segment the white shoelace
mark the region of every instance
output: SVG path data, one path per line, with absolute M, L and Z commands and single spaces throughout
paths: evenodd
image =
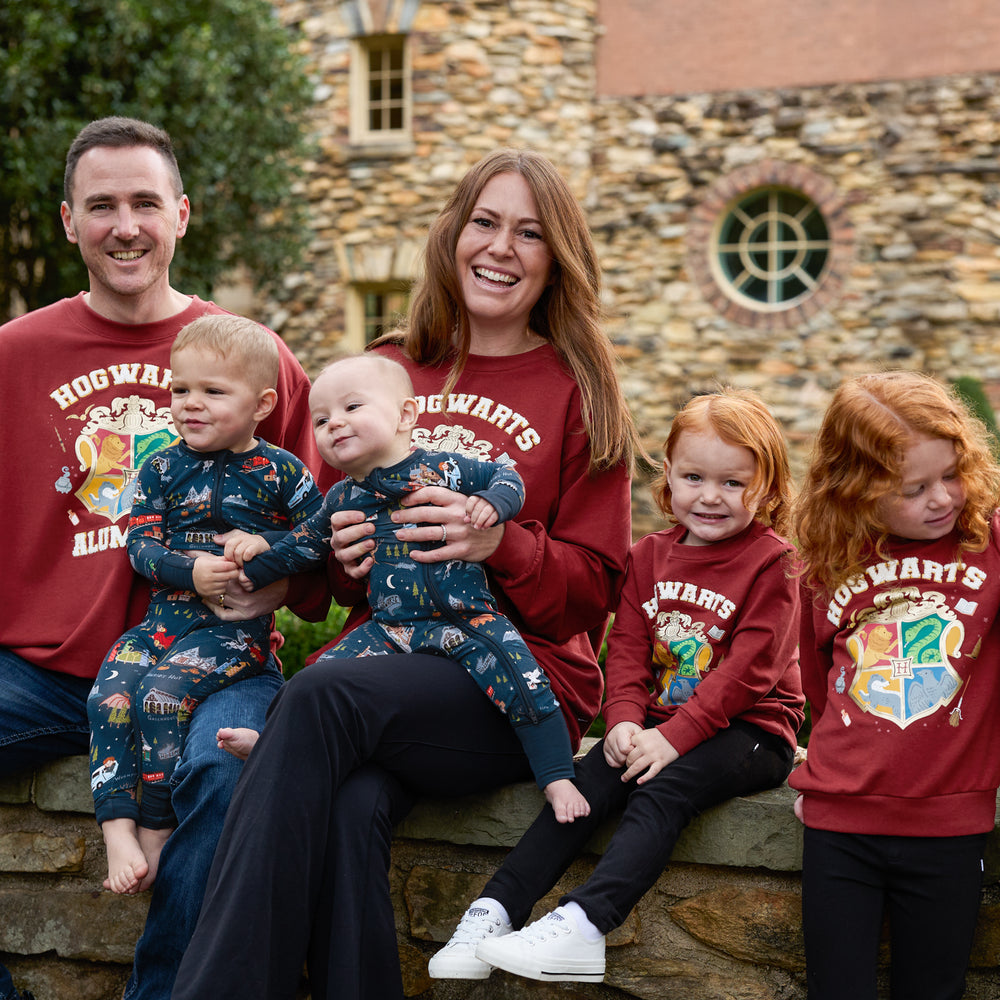
M 465 912 L 449 943 L 453 945 L 477 942 L 485 937 L 493 934 L 501 925 L 501 920 L 482 907 L 474 907 Z
M 523 929 L 520 933 L 523 939 L 531 943 L 542 941 L 571 933 L 572 929 L 569 923 L 562 915 L 552 912 Z

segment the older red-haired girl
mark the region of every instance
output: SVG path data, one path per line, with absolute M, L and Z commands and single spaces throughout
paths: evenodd
M 795 810 L 805 824 L 803 902 L 809 1000 L 875 1000 L 880 928 L 887 911 L 891 930 L 893 998 L 960 1000 L 979 907 L 985 833 L 993 829 L 1000 772 L 1000 669 L 1000 637 L 995 624 L 1000 598 L 1000 548 L 995 511 L 1000 475 L 985 430 L 956 396 L 937 381 L 921 374 L 897 372 L 856 377 L 839 386 L 826 413 L 794 515 L 794 532 L 804 566 L 801 641 L 802 678 L 813 716 L 807 760 L 789 780 L 801 793 Z

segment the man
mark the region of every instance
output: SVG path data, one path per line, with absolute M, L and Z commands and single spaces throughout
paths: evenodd
M 88 752 L 86 700 L 96 670 L 116 637 L 140 620 L 148 600 L 148 583 L 131 570 L 123 546 L 137 469 L 146 456 L 177 439 L 170 418 L 169 348 L 179 329 L 202 314 L 224 310 L 170 287 L 169 269 L 177 240 L 185 235 L 191 212 L 168 135 L 151 125 L 133 119 L 105 118 L 88 124 L 74 140 L 67 157 L 61 215 L 68 240 L 78 246 L 89 273 L 89 290 L 18 318 L 0 328 L 0 452 L 9 474 L 0 512 L 0 728 L 0 775 L 28 768 L 58 756 Z M 178 964 L 195 925 L 206 877 L 241 762 L 216 747 L 215 732 L 221 725 L 258 728 L 281 679 L 273 658 L 270 671 L 221 691 L 195 713 L 174 779 L 172 800 L 178 823 L 162 854 L 144 934 L 139 942 L 125 1000 L 168 1000 Z M 299 455 L 316 472 L 320 472 L 308 411 L 309 379 L 281 341 L 277 409 L 260 426 L 260 436 Z M 287 579 L 250 595 L 231 583 L 222 606 L 213 601 L 213 610 L 228 621 L 265 613 L 292 599 L 298 612 L 321 619 L 327 599 L 303 607 L 298 590 L 310 589 Z M 18 998 L 8 971 L 0 965 L 0 1000 Z

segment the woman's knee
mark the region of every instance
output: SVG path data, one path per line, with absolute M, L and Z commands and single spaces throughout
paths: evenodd
M 337 791 L 331 812 L 333 825 L 341 830 L 344 834 L 360 832 L 363 837 L 375 836 L 387 843 L 391 840 L 392 829 L 409 811 L 412 806 L 414 799 L 395 776 L 376 764 L 366 764 L 352 772 Z
M 373 687 L 371 666 L 366 666 L 366 658 L 346 659 L 325 658 L 318 661 L 297 673 L 283 685 L 280 694 L 281 701 L 297 704 L 313 704 L 318 700 L 349 696 L 352 691 L 365 690 Z

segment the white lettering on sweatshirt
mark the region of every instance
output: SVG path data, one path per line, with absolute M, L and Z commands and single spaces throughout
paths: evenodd
M 854 577 L 835 591 L 827 609 L 827 619 L 835 626 L 840 626 L 844 609 L 853 596 L 866 592 L 871 587 L 880 587 L 906 581 L 918 580 L 936 583 L 957 583 L 973 591 L 980 590 L 987 577 L 986 573 L 977 567 L 965 565 L 959 562 L 942 563 L 917 557 L 908 557 L 901 560 L 890 560 L 877 563 L 866 568 L 864 574 Z

